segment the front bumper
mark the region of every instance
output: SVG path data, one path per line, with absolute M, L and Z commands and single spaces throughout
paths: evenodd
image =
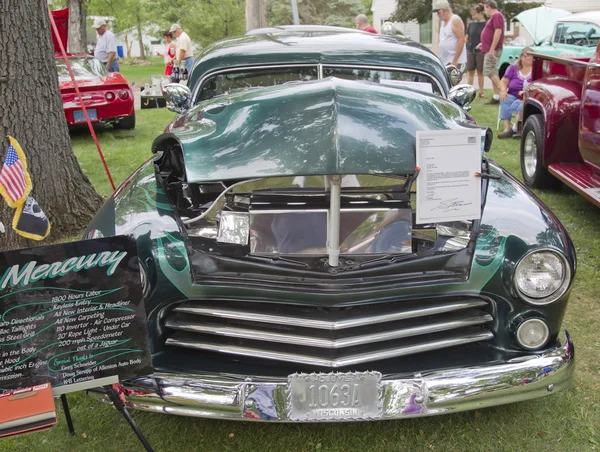
M 410 375 L 384 375 L 381 380 L 382 412 L 378 419 L 391 419 L 442 414 L 482 408 L 541 397 L 569 387 L 574 369 L 574 347 L 569 335 L 565 331 L 565 343 L 560 347 L 546 354 L 530 356 L 490 365 L 450 369 Z M 293 422 L 288 416 L 288 378 L 273 378 L 225 374 L 201 375 L 166 374 L 158 373 L 152 376 L 122 382 L 121 387 L 128 407 L 143 410 L 170 414 L 236 420 Z M 106 401 L 102 395 L 92 392 L 91 394 Z

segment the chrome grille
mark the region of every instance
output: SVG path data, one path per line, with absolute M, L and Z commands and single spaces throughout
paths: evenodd
M 194 300 L 179 305 L 166 317 L 167 345 L 214 352 L 231 355 L 290 362 L 334 368 L 420 353 L 477 342 L 490 340 L 494 335 L 486 326 L 493 318 L 487 301 L 482 298 L 463 298 L 398 301 L 356 306 L 334 307 L 305 306 L 244 301 Z

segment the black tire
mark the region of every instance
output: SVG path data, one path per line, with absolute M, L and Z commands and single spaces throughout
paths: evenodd
M 502 65 L 499 70 L 499 79 L 502 79 L 506 71 L 510 65 L 511 64 L 506 63 Z
M 117 129 L 134 129 L 135 127 L 136 122 L 135 113 L 133 115 L 126 117 L 122 118 L 116 122 L 114 124 L 114 128 Z
M 544 121 L 541 114 L 535 114 L 528 117 L 523 128 L 520 146 L 520 160 L 522 175 L 525 182 L 530 188 L 553 188 L 559 186 L 559 181 L 552 176 L 545 167 L 543 163 L 544 147 Z

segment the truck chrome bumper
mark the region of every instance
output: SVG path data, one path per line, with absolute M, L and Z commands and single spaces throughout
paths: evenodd
M 381 380 L 383 406 L 378 419 L 394 419 L 408 417 L 437 415 L 487 407 L 541 397 L 569 387 L 575 365 L 573 343 L 565 331 L 565 343 L 560 347 L 546 354 L 529 356 L 497 364 L 444 370 L 410 375 L 384 375 Z M 156 373 L 152 376 L 122 382 L 121 386 L 128 408 L 178 415 L 238 420 L 293 422 L 288 415 L 288 379 L 225 374 L 201 375 L 167 374 Z M 91 392 L 95 396 L 105 401 L 104 396 Z

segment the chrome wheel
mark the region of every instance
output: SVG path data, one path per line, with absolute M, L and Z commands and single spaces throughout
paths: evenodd
M 535 175 L 537 164 L 537 153 L 536 138 L 534 130 L 529 130 L 526 135 L 524 139 L 523 154 L 523 159 L 524 167 L 526 174 L 529 178 L 533 178 Z

